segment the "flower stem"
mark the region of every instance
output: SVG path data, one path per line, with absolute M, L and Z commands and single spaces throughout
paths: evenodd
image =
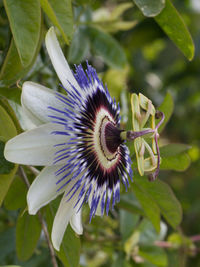
M 39 219 L 42 226 L 43 231 L 45 235 L 46 240 L 48 245 L 51 257 L 51 262 L 52 260 L 53 267 L 58 267 L 54 250 L 50 240 L 49 234 L 46 226 L 46 223 L 43 217 L 41 212 L 39 210 L 38 215 Z M 30 184 L 26 174 L 22 166 L 19 167 L 19 171 L 21 175 L 21 176 L 25 183 L 28 188 L 30 187 Z

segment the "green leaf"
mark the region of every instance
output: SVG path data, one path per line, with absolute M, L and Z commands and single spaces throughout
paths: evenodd
M 76 64 L 80 63 L 84 60 L 87 55 L 88 54 L 90 45 L 89 40 L 84 30 L 79 28 L 75 33 L 69 48 L 68 58 L 69 62 Z
M 142 12 L 144 15 L 145 16 L 149 17 L 153 17 L 159 14 L 163 9 L 165 5 L 165 0 L 133 0 L 138 7 Z
M 21 126 L 18 120 L 14 111 L 10 105 L 8 101 L 5 97 L 0 96 L 0 104 L 4 109 L 10 117 L 12 120 L 14 124 L 18 134 L 22 132 Z M 7 89 L 12 91 L 14 89 Z M 14 135 L 15 137 L 15 133 L 13 133 Z M 20 94 L 21 96 L 21 91 Z
M 4 0 L 4 4 L 9 21 L 11 29 L 15 43 L 21 62 L 24 67 L 28 66 L 32 61 L 36 51 L 39 40 L 40 33 L 41 17 L 41 12 L 40 7 L 39 0 L 31 1 L 33 0 L 20 1 L 22 0 Z
M 159 133 L 161 133 L 164 128 L 169 120 L 173 112 L 174 108 L 174 104 L 173 99 L 170 93 L 168 92 L 165 97 L 162 103 L 158 108 L 158 110 L 163 112 L 165 116 L 164 122 L 163 123 L 160 127 L 159 129 Z
M 16 103 L 18 104 L 22 103 L 20 102 L 21 94 L 21 90 L 19 88 L 15 87 L 10 88 L 6 87 L 1 87 L 0 90 L 0 96 L 2 96 L 8 99 L 9 100 L 11 100 Z
M 4 231 L 0 233 L 0 252 L 1 250 L 0 257 L 0 262 L 1 264 L 6 261 L 7 263 L 9 256 L 12 254 L 10 253 L 14 253 L 15 249 L 15 245 L 13 241 L 14 241 L 15 235 L 15 229 L 14 227 L 10 227 Z M 1 221 L 2 223 L 2 218 Z M 2 267 L 2 265 L 0 266 Z M 7 226 L 8 228 L 8 225 Z
M 0 104 L 0 140 L 4 142 L 17 135 L 17 131 L 12 119 L 11 118 L 3 107 Z M 8 163 L 6 163 L 6 168 L 7 170 L 2 171 L 0 175 L 0 207 L 4 199 L 13 180 L 13 179 L 18 167 L 17 165 L 11 165 Z M 0 163 L 3 164 L 6 162 L 5 159 L 1 159 L 4 161 Z M 1 156 L 4 157 L 3 154 L 3 150 Z M 10 173 L 9 171 L 10 169 Z
M 91 44 L 93 50 L 97 55 L 101 56 L 106 63 L 110 66 L 116 68 L 123 68 L 125 65 L 127 61 L 125 53 L 123 49 L 117 41 L 110 35 L 104 32 L 97 28 L 93 27 L 88 27 L 88 31 Z
M 5 141 L 6 141 L 17 135 L 17 131 L 12 119 L 10 117 L 3 107 L 1 105 L 0 108 L 0 136 L 2 136 Z
M 73 33 L 73 14 L 72 9 L 71 0 L 64 0 L 60 1 L 54 0 L 40 0 L 41 5 L 44 11 L 52 22 L 60 31 L 66 43 L 69 44 L 70 40 L 72 39 Z
M 15 210 L 21 208 L 25 208 L 26 206 L 26 200 L 27 188 L 25 184 L 20 177 L 16 176 L 14 180 L 5 198 L 4 203 L 6 209 L 11 210 Z
M 121 195 L 120 201 L 117 205 L 119 208 L 132 213 L 135 214 L 142 215 L 140 216 L 145 216 L 145 214 L 141 207 L 137 204 L 139 203 L 134 200 L 132 200 L 132 196 L 129 192 L 129 194 Z
M 135 184 L 137 184 L 140 188 L 144 195 L 147 196 L 153 200 L 159 208 L 161 213 L 168 223 L 174 228 L 175 228 L 180 224 L 182 217 L 182 209 L 180 204 L 170 187 L 165 183 L 160 180 L 157 179 L 157 180 L 153 182 L 149 182 L 145 177 L 139 177 L 135 176 Z M 135 186 L 133 183 L 133 190 Z M 151 207 L 148 208 L 151 209 Z
M 124 241 L 128 238 L 130 237 L 130 236 L 133 232 L 139 220 L 139 216 L 131 213 L 124 210 L 120 210 L 120 231 L 122 236 L 122 240 Z
M 0 140 L 0 175 L 3 174 L 9 174 L 14 167 L 14 164 L 6 160 L 4 156 L 4 150 L 5 144 L 4 142 Z
M 69 224 L 65 233 L 60 247 L 60 251 L 56 251 L 56 253 L 59 258 L 63 263 L 65 267 L 79 267 L 80 251 L 81 246 L 80 242 L 80 238 L 76 236 L 75 232 L 71 229 L 70 225 Z M 57 198 L 57 199 L 50 203 L 46 209 L 46 220 L 48 227 L 48 231 L 51 232 L 52 227 L 54 218 L 58 207 L 60 202 L 60 198 Z
M 147 246 L 145 245 L 153 244 L 154 242 L 159 240 L 160 241 L 164 239 L 166 235 L 167 231 L 167 227 L 162 221 L 161 224 L 161 229 L 159 233 L 157 232 L 156 231 L 152 224 L 148 219 L 144 218 L 140 223 L 136 229 L 140 234 L 139 240 L 139 244 L 142 246 Z
M 146 215 L 152 223 L 158 233 L 160 230 L 160 209 L 158 205 L 152 197 L 147 191 L 145 187 L 141 186 L 136 180 L 132 188 L 135 195 L 138 200 L 143 208 Z
M 20 59 L 14 40 L 12 38 L 11 43 L 9 49 L 0 72 L 0 86 L 9 86 L 15 83 L 27 74 L 33 65 L 36 59 L 41 46 L 43 35 L 43 28 L 41 28 L 40 37 L 33 59 L 27 67 L 24 67 L 21 62 Z
M 16 249 L 17 255 L 19 259 L 24 261 L 30 258 L 34 252 L 35 249 L 40 236 L 41 230 L 41 225 L 39 221 L 38 216 L 34 216 L 30 215 L 26 212 L 23 216 L 19 215 L 17 222 L 16 229 Z
M 181 171 L 185 171 L 189 166 L 191 162 L 190 157 L 185 153 L 181 154 L 178 154 L 174 156 L 164 157 L 161 162 L 160 168 L 164 170 L 170 170 Z
M 138 255 L 145 259 L 149 262 L 156 265 L 156 266 L 163 267 L 168 266 L 168 262 L 166 253 L 165 252 L 162 248 L 154 246 L 144 246 L 140 247 Z
M 1 174 L 0 177 L 0 206 L 1 206 L 4 199 L 8 191 L 13 180 L 15 175 L 18 168 L 18 165 L 15 165 L 15 166 L 11 171 L 9 174 Z
M 155 18 L 156 21 L 163 30 L 168 36 L 176 45 L 185 56 L 191 61 L 194 55 L 194 50 L 195 50 L 193 41 L 189 32 L 183 20 L 178 12 L 170 1 L 171 0 L 166 0 L 166 5 L 162 12 L 157 16 Z
M 167 157 L 174 156 L 178 154 L 180 154 L 190 149 L 192 147 L 186 144 L 173 143 L 175 144 L 169 144 L 162 147 L 160 147 L 160 152 L 162 156 L 163 157 Z

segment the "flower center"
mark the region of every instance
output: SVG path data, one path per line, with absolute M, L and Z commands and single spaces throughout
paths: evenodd
M 110 153 L 115 153 L 117 150 L 119 146 L 122 142 L 120 135 L 121 131 L 111 122 L 107 122 L 104 128 L 105 132 L 105 143 L 107 148 Z
M 98 112 L 96 116 L 93 139 L 94 141 L 94 149 L 100 164 L 103 168 L 107 170 L 113 167 L 118 161 L 120 156 L 119 149 L 119 145 L 123 142 L 120 137 L 120 135 L 121 131 L 115 126 L 115 121 L 111 115 L 106 109 L 102 108 L 98 111 Z
M 100 130 L 100 145 L 104 155 L 107 159 L 108 160 L 110 161 L 116 158 L 118 152 L 118 148 L 122 141 L 120 137 L 120 132 L 121 132 L 107 116 L 105 116 L 102 121 L 101 123 Z

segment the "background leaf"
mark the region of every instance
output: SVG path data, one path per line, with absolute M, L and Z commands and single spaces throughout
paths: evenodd
M 86 57 L 89 52 L 90 44 L 88 37 L 84 29 L 78 28 L 73 37 L 72 41 L 69 48 L 68 58 L 69 62 L 74 63 L 74 64 L 81 63 Z
M 169 120 L 172 115 L 174 108 L 174 102 L 172 97 L 170 93 L 168 91 L 167 94 L 166 94 L 164 99 L 162 103 L 157 109 L 158 110 L 163 112 L 165 116 L 164 122 L 162 124 L 159 129 L 159 133 L 161 133 L 165 127 Z
M 151 199 L 151 202 L 155 202 L 155 203 L 159 208 L 161 213 L 169 224 L 173 227 L 177 227 L 180 223 L 182 218 L 182 211 L 181 206 L 170 187 L 165 183 L 160 180 L 157 179 L 157 180 L 153 182 L 149 182 L 146 178 L 140 177 L 135 177 L 135 183 L 140 189 L 141 195 L 138 200 L 142 202 L 144 202 L 145 198 L 147 199 L 147 198 Z M 146 209 L 148 209 L 148 203 L 146 203 Z M 151 209 L 151 205 L 149 205 L 149 210 Z M 134 184 L 133 186 L 133 191 L 134 189 Z
M 14 167 L 14 163 L 8 162 L 4 157 L 4 150 L 5 144 L 4 142 L 0 140 L 0 175 L 3 174 L 9 174 Z
M 30 258 L 32 254 L 33 254 L 40 236 L 41 230 L 41 225 L 37 216 L 35 216 L 29 215 L 26 211 L 24 214 L 18 217 L 16 229 L 16 245 L 17 255 L 19 259 L 24 261 Z
M 72 11 L 71 0 L 64 0 L 60 1 L 54 0 L 40 0 L 41 5 L 44 11 L 52 22 L 60 31 L 66 43 L 69 44 L 70 40 L 72 39 L 73 33 L 73 15 Z
M 178 12 L 170 1 L 171 0 L 166 0 L 166 4 L 165 7 L 161 13 L 157 16 L 155 18 L 156 21 L 163 30 L 176 45 L 186 57 L 190 60 L 192 60 L 194 53 L 195 48 L 194 47 L 193 41 L 187 28 L 183 20 L 179 14 Z
M 191 146 L 184 144 L 183 144 L 174 143 L 170 144 L 160 147 L 160 152 L 163 158 L 164 157 L 175 156 L 175 155 L 180 154 L 187 151 L 191 148 Z
M 15 210 L 21 208 L 25 208 L 27 204 L 26 201 L 27 188 L 25 184 L 20 177 L 16 176 L 11 186 L 10 187 L 8 192 L 5 198 L 4 202 L 5 208 L 11 210 Z
M 41 14 L 39 0 L 31 1 L 33 0 L 28 0 L 24 1 L 20 0 L 4 0 L 4 5 L 9 19 L 10 25 L 15 43 L 21 62 L 24 67 L 29 66 L 35 54 L 39 40 L 40 33 L 41 19 Z
M 160 168 L 164 170 L 170 170 L 181 171 L 185 171 L 189 166 L 191 162 L 190 158 L 189 157 L 186 153 L 182 153 L 184 154 L 178 154 L 174 156 L 164 157 L 161 162 Z
M 116 68 L 122 68 L 125 66 L 126 62 L 126 56 L 122 48 L 118 42 L 110 35 L 104 32 L 97 28 L 93 27 L 88 27 L 89 32 L 89 36 L 92 48 L 96 54 L 97 54 L 102 57 L 105 62 L 110 66 Z
M 140 185 L 140 183 L 135 182 L 134 186 L 133 187 L 133 191 L 136 197 L 140 203 L 143 208 L 145 213 L 154 226 L 157 232 L 161 231 L 160 230 L 160 209 L 158 205 L 154 200 L 151 195 L 147 192 L 148 189 Z
M 135 3 L 145 16 L 149 17 L 153 17 L 159 14 L 163 9 L 165 5 L 165 0 L 133 0 Z
M 23 66 L 23 65 L 20 60 L 20 57 L 17 50 L 14 40 L 12 38 L 9 49 L 3 63 L 0 74 L 0 86 L 9 86 L 15 83 L 27 74 L 35 62 L 36 59 L 41 46 L 43 35 L 43 29 L 42 27 L 40 34 L 40 38 L 34 55 L 32 59 L 32 60 L 28 66 Z

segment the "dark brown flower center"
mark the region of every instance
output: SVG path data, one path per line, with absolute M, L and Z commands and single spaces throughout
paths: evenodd
M 106 146 L 110 153 L 115 153 L 117 150 L 120 144 L 123 142 L 120 137 L 121 130 L 116 127 L 112 122 L 107 122 L 107 124 L 105 126 L 105 140 Z

